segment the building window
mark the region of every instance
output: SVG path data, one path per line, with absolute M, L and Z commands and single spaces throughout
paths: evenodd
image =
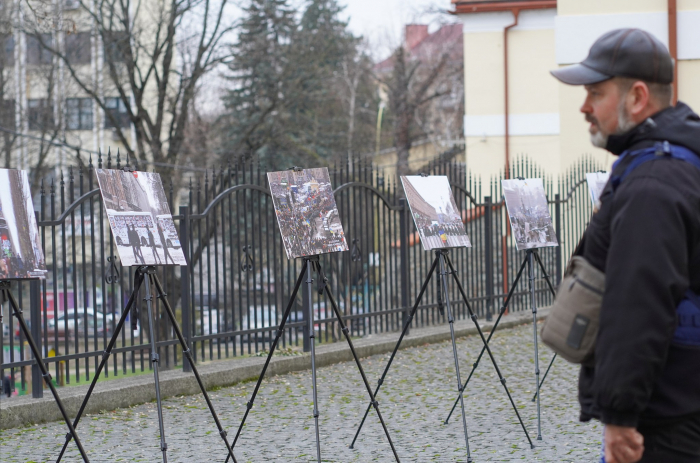
M 66 58 L 71 65 L 89 64 L 91 61 L 91 38 L 90 33 L 84 32 L 80 32 L 66 35 L 65 42 Z
M 130 121 L 126 106 L 121 98 L 117 97 L 110 98 L 106 98 L 105 101 L 106 112 L 105 117 L 105 121 L 104 128 L 113 128 L 118 127 L 122 128 L 129 127 Z M 114 119 L 114 123 L 109 116 L 111 114 Z
M 63 9 L 66 10 L 72 10 L 76 9 L 80 7 L 80 1 L 78 0 L 64 0 L 63 3 Z
M 14 66 L 14 37 L 10 34 L 0 34 L 0 68 Z
M 15 100 L 11 99 L 2 99 L 2 106 L 0 106 L 0 126 L 7 129 L 14 130 L 16 129 L 15 120 Z
M 66 100 L 66 128 L 69 130 L 91 130 L 93 127 L 93 101 L 89 98 L 71 98 Z
M 54 128 L 53 105 L 49 100 L 45 99 L 28 99 L 28 120 L 29 130 L 46 130 Z
M 45 47 L 51 47 L 53 42 L 51 34 L 40 34 L 40 36 L 31 35 L 27 35 L 26 41 L 27 51 L 27 63 L 32 65 L 47 64 L 51 64 L 52 60 L 52 52 Z
M 129 37 L 126 31 L 104 31 L 103 36 L 104 52 L 105 60 L 109 62 L 123 62 L 127 61 L 127 57 L 130 56 Z

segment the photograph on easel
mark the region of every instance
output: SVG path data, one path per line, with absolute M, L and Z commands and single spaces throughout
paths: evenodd
M 136 171 L 132 172 L 110 169 L 96 169 L 98 181 L 110 225 L 122 264 L 126 266 L 153 265 L 187 265 L 159 174 Z
M 288 259 L 348 250 L 347 244 L 334 197 L 329 175 L 327 168 L 312 168 L 314 169 L 292 170 L 267 173 L 275 211 Z
M 586 173 L 586 179 L 594 209 L 594 212 L 598 210 L 600 206 L 600 197 L 604 188 L 607 183 L 610 176 L 610 172 L 596 172 L 592 173 Z
M 542 247 L 559 246 L 549 210 L 546 196 L 541 179 L 511 179 L 502 181 L 503 191 L 514 238 L 518 250 L 523 250 Z
M 456 204 L 448 180 L 446 176 L 400 176 L 401 180 L 411 212 L 423 246 L 425 250 L 453 247 L 472 247 L 465 229 L 459 209 Z
M 17 279 L 44 279 L 47 273 L 27 175 L 27 171 L 10 169 L 0 169 L 0 280 Z

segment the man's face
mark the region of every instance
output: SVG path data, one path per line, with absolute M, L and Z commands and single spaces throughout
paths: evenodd
M 598 147 L 605 148 L 609 135 L 620 132 L 620 118 L 626 115 L 624 106 L 624 102 L 621 98 L 619 87 L 613 78 L 605 81 L 585 86 L 587 94 L 585 101 L 580 110 L 585 116 L 586 121 L 590 123 L 589 130 L 592 144 Z

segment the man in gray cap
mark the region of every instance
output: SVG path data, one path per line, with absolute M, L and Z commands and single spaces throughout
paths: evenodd
M 605 424 L 603 461 L 607 463 L 649 462 L 700 463 L 700 280 L 700 118 L 684 103 L 672 104 L 673 61 L 666 47 L 652 35 L 639 29 L 620 29 L 605 34 L 594 43 L 587 58 L 581 63 L 552 71 L 553 75 L 565 84 L 585 86 L 586 96 L 580 110 L 590 124 L 589 130 L 592 143 L 619 156 L 601 196 L 601 207 L 593 217 L 576 252 L 605 274 L 605 286 L 594 358 L 582 365 L 579 381 L 579 398 L 582 422 L 597 418 Z

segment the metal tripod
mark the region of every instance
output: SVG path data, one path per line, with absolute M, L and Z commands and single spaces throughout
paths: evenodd
M 303 257 L 303 264 L 283 316 L 260 375 L 254 389 L 233 443 L 234 447 L 242 431 L 244 425 L 258 393 L 263 379 L 272 357 L 283 334 L 285 326 L 297 295 L 299 289 L 306 275 L 306 283 L 309 290 L 309 295 L 313 293 L 313 283 L 312 272 L 317 273 L 318 283 L 317 290 L 319 294 L 326 294 L 331 305 L 336 318 L 349 346 L 369 396 L 371 405 L 375 410 L 385 433 L 396 461 L 400 463 L 400 460 L 380 411 L 379 406 L 372 391 L 350 337 L 349 330 L 346 326 L 336 302 L 328 285 L 328 281 L 321 268 L 318 256 Z M 310 339 L 311 353 L 311 365 L 314 407 L 313 412 L 315 423 L 317 462 L 321 463 L 319 424 L 319 418 L 315 358 L 315 341 L 314 320 L 310 297 L 307 302 L 307 312 L 309 316 L 307 321 L 308 335 Z
M 72 438 L 74 439 L 84 462 L 89 463 L 89 460 L 81 442 L 76 433 L 74 425 L 70 420 L 64 406 L 52 381 L 52 378 L 45 365 L 43 359 L 27 325 L 20 308 L 11 292 L 11 282 L 3 279 L 0 283 L 0 301 L 8 300 L 13 314 L 18 320 L 20 328 L 24 334 L 36 362 L 42 374 L 44 381 L 49 388 L 58 406 L 62 416 L 67 425 L 69 432 L 66 437 L 68 442 Z M 2 312 L 0 309 L 0 320 L 2 317 Z
M 490 349 L 460 281 L 449 257 L 447 249 L 439 249 L 435 251 L 436 256 L 407 319 L 402 332 L 375 390 L 375 395 L 379 392 L 399 348 L 417 311 L 419 305 L 435 269 L 439 266 L 439 277 L 441 284 L 441 291 L 444 298 L 447 311 L 448 321 L 450 326 L 451 336 L 458 388 L 461 391 L 461 380 L 454 331 L 454 317 L 451 309 L 446 275 L 451 274 L 455 283 L 468 310 L 469 316 L 474 323 L 494 366 L 502 384 L 531 446 L 532 442 L 512 398 L 503 376 Z M 465 410 L 461 392 L 458 402 L 462 403 L 462 419 L 467 449 L 467 462 L 471 461 Z M 364 424 L 369 408 L 359 426 L 350 448 L 354 446 Z
M 539 376 L 540 372 L 539 367 L 537 330 L 537 309 L 535 301 L 534 276 L 534 269 L 533 258 L 536 259 L 551 292 L 554 296 L 556 292 L 536 249 L 528 249 L 516 277 L 500 310 L 499 315 L 487 339 L 485 344 L 476 360 L 468 377 L 461 389 L 457 398 L 445 422 L 448 423 L 462 395 L 474 373 L 493 335 L 497 329 L 501 319 L 505 312 L 526 266 L 528 267 L 529 291 L 531 306 L 533 317 L 533 331 L 535 351 L 535 369 L 536 391 L 532 399 L 532 402 L 537 401 L 538 427 L 538 435 L 537 440 L 541 440 L 541 428 L 539 392 L 556 358 L 556 353 L 553 357 L 545 374 L 540 383 Z
M 77 427 L 80 420 L 100 375 L 109 358 L 130 311 L 133 307 L 141 286 L 145 283 L 146 301 L 149 330 L 150 357 L 154 372 L 156 397 L 160 435 L 160 446 L 164 463 L 167 463 L 167 443 L 165 439 L 165 435 L 159 379 L 159 357 L 157 350 L 153 320 L 154 307 L 152 290 L 155 289 L 156 297 L 161 299 L 167 315 L 171 322 L 176 335 L 183 350 L 184 357 L 189 361 L 196 379 L 221 436 L 227 448 L 228 457 L 232 457 L 234 462 L 236 461 L 232 448 L 228 441 L 226 432 L 223 428 L 218 417 L 195 364 L 190 350 L 184 337 L 156 273 L 156 266 L 142 266 L 137 268 L 133 291 L 122 314 L 100 362 L 84 400 L 74 421 L 73 426 Z M 56 462 L 60 462 L 70 440 L 70 434 L 66 440 Z M 131 320 L 135 322 L 135 317 Z

